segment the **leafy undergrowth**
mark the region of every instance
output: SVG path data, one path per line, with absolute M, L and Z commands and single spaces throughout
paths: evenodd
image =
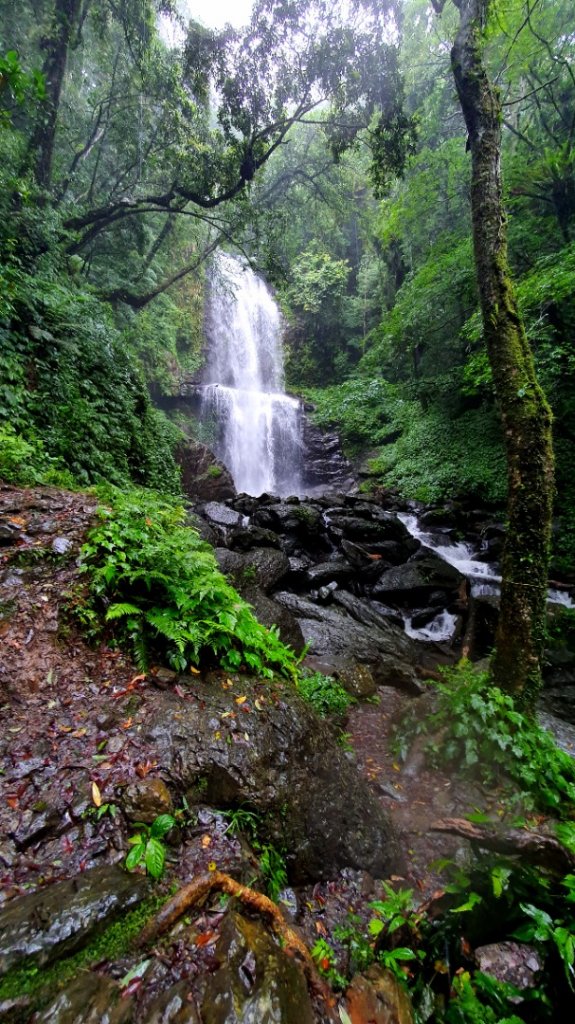
M 552 736 L 533 719 L 519 710 L 512 696 L 493 685 L 488 673 L 475 671 L 472 665 L 464 661 L 455 668 L 443 670 L 445 682 L 436 684 L 438 699 L 436 710 L 422 721 L 410 715 L 399 728 L 398 751 L 404 756 L 415 733 L 429 734 L 430 740 L 426 751 L 431 765 L 454 768 L 459 775 L 475 779 L 479 776 L 486 785 L 509 782 L 519 789 L 524 805 L 561 817 L 572 817 L 575 812 L 575 760 L 556 745 Z M 433 737 L 440 735 L 440 740 L 436 742 Z
M 267 629 L 258 622 L 247 603 L 242 599 L 219 571 L 213 552 L 196 531 L 185 524 L 186 513 L 182 507 L 149 491 L 135 490 L 124 493 L 108 490 L 108 502 L 99 511 L 99 523 L 90 531 L 82 552 L 82 568 L 88 579 L 88 600 L 76 595 L 72 608 L 84 624 L 96 627 L 103 612 L 107 623 L 114 622 L 115 635 L 131 649 L 140 667 L 146 669 L 152 656 L 165 660 L 175 671 L 183 671 L 211 659 L 227 670 L 234 671 L 244 667 L 268 678 L 276 671 L 293 678 L 298 664 L 294 653 L 282 643 L 276 628 Z

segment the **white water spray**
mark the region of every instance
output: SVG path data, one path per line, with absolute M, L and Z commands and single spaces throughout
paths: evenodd
M 411 535 L 449 564 L 471 580 L 471 591 L 474 596 L 489 595 L 499 595 L 501 578 L 498 565 L 481 562 L 473 557 L 474 551 L 473 546 L 464 542 L 451 542 L 445 538 L 438 539 L 438 534 L 427 532 L 421 528 L 417 516 L 400 512 L 397 517 L 404 523 Z M 571 608 L 575 607 L 573 600 L 568 592 L 551 588 L 548 592 L 548 602 Z
M 264 282 L 238 260 L 226 254 L 219 254 L 213 275 L 207 313 L 208 358 L 202 391 L 202 420 L 216 424 L 215 452 L 230 470 L 238 490 L 256 496 L 266 491 L 281 495 L 301 494 L 303 454 L 301 403 L 283 392 L 283 363 L 281 341 L 281 319 L 277 304 Z

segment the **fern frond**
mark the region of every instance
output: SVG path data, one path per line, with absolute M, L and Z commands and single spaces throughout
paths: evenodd
M 139 616 L 143 614 L 142 609 L 132 604 L 119 602 L 111 605 L 106 612 L 106 621 L 109 621 L 133 615 Z

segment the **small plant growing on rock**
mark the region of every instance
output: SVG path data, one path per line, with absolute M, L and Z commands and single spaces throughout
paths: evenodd
M 132 847 L 125 861 L 125 866 L 130 871 L 141 865 L 145 867 L 147 873 L 153 878 L 158 879 L 163 875 L 166 857 L 166 848 L 163 839 L 176 824 L 176 820 L 172 815 L 164 814 L 157 817 L 151 826 L 144 823 L 136 823 L 136 827 L 141 830 L 129 839 L 129 843 Z
M 324 675 L 319 672 L 308 673 L 304 672 L 297 681 L 296 686 L 300 695 L 306 702 L 310 703 L 316 712 L 323 717 L 327 715 L 344 714 L 352 703 L 353 699 L 346 691 L 333 677 Z

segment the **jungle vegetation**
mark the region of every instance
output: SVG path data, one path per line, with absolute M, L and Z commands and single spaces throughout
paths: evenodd
M 274 283 L 287 320 L 288 386 L 314 400 L 319 421 L 338 424 L 349 452 L 363 462 L 371 482 L 423 501 L 480 500 L 508 512 L 510 524 L 500 639 L 518 634 L 525 658 L 514 649 L 496 671 L 518 690 L 537 682 L 553 490 L 548 395 L 552 405 L 557 487 L 554 566 L 573 573 L 575 554 L 571 445 L 575 93 L 573 19 L 569 0 L 402 0 L 350 0 L 256 0 L 250 26 L 216 32 L 197 22 L 180 25 L 180 45 L 171 45 L 161 32 L 161 17 L 181 18 L 172 0 L 46 0 L 18 5 L 0 0 L 0 342 L 0 420 L 3 476 L 16 476 L 21 463 L 34 478 L 143 485 L 178 494 L 178 472 L 173 454 L 180 432 L 154 405 L 153 396 L 176 391 L 181 377 L 200 367 L 204 276 L 210 255 L 219 245 L 236 246 Z M 517 604 L 526 582 L 538 593 L 533 603 Z M 486 193 L 478 191 L 482 170 L 491 175 Z

